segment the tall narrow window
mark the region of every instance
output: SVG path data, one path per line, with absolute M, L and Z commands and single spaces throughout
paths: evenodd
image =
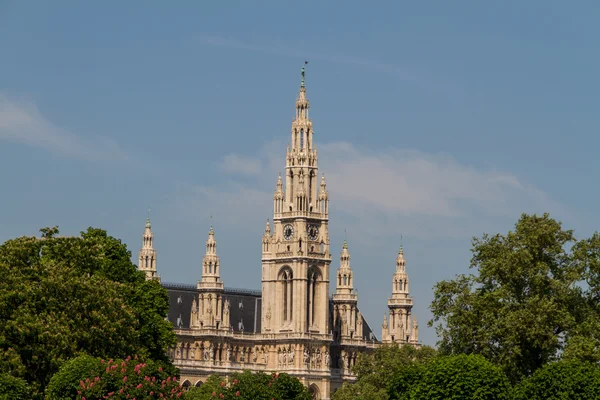
M 304 131 L 302 128 L 300 131 L 300 149 L 303 149 L 304 147 Z

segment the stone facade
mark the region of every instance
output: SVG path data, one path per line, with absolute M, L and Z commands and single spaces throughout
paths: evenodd
M 358 353 L 371 351 L 382 343 L 395 343 L 419 346 L 417 319 L 411 321 L 412 299 L 409 295 L 404 256 L 401 248 L 397 257 L 391 296 L 388 301 L 389 318 L 385 314 L 380 342 L 359 310 L 348 246 L 345 240 L 335 278 L 335 292 L 330 296 L 330 265 L 332 261 L 328 228 L 329 198 L 324 175 L 318 178 L 318 160 L 305 85 L 305 71 L 302 67 L 302 79 L 291 130 L 291 142 L 287 149 L 285 178 L 278 177 L 273 200 L 273 221 L 267 221 L 262 239 L 262 291 L 228 289 L 220 278 L 221 269 L 214 229 L 210 226 L 202 268 L 202 276 L 196 285 L 162 284 L 168 290 L 170 301 L 169 319 L 173 324 L 178 340 L 177 346 L 168 352 L 181 371 L 183 385 L 199 385 L 211 374 L 228 375 L 246 370 L 267 372 L 282 371 L 298 377 L 312 392 L 315 399 L 329 399 L 332 393 L 346 381 L 354 380 L 350 368 L 355 364 Z M 148 218 L 139 257 L 139 269 L 145 271 L 147 279 L 158 279 L 152 229 Z

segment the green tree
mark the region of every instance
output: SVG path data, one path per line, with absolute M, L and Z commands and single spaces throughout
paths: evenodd
M 129 354 L 138 354 L 150 359 L 166 361 L 165 351 L 168 345 L 176 343 L 170 323 L 164 320 L 168 310 L 168 294 L 157 282 L 147 281 L 131 262 L 131 254 L 120 241 L 107 235 L 105 231 L 90 228 L 79 237 L 58 237 L 58 228 L 46 228 L 42 230 L 42 238 L 23 237 L 8 241 L 0 246 L 0 320 L 0 361 L 0 370 L 25 379 L 33 388 L 38 399 L 51 377 L 65 361 L 82 354 L 108 358 L 125 357 Z
M 6 373 L 0 373 L 0 400 L 27 400 L 31 398 L 31 394 L 30 389 L 26 381 L 20 378 L 14 377 Z
M 523 214 L 513 230 L 504 235 L 486 235 L 473 239 L 471 268 L 476 270 L 474 274 L 457 276 L 454 280 L 439 282 L 435 287 L 435 295 L 431 307 L 434 317 L 429 325 L 437 324 L 436 329 L 440 338 L 438 343 L 441 354 L 480 354 L 502 368 L 513 381 L 518 381 L 557 357 L 560 351 L 567 349 L 571 338 L 573 346 L 569 351 L 575 358 L 584 356 L 599 359 L 598 342 L 589 343 L 589 333 L 598 327 L 598 299 L 592 295 L 598 286 L 600 251 L 598 236 L 580 241 L 576 240 L 572 231 L 562 229 L 561 224 L 545 214 L 541 216 Z M 585 291 L 580 284 L 585 281 L 592 284 Z
M 182 396 L 183 400 L 210 400 L 214 399 L 235 400 L 310 400 L 312 397 L 306 387 L 296 378 L 284 373 L 280 373 L 266 374 L 261 372 L 252 374 L 249 370 L 242 373 L 234 373 L 230 378 L 226 380 L 216 375 L 211 375 L 201 387 L 191 389 Z
M 179 384 L 177 377 L 179 371 L 171 365 L 160 361 L 145 360 L 136 356 L 123 359 L 107 360 L 84 355 L 64 363 L 60 370 L 53 376 L 46 392 L 46 400 L 89 399 L 117 399 L 136 398 L 140 399 L 157 398 L 171 398 L 183 395 L 183 389 Z
M 436 352 L 432 347 L 424 346 L 418 349 L 412 346 L 383 345 L 370 354 L 360 353 L 353 368 L 353 372 L 357 377 L 356 382 L 344 385 L 334 393 L 334 400 L 366 399 L 381 400 L 389 399 L 388 390 L 391 383 L 400 384 L 395 378 L 399 376 L 404 376 L 408 378 L 417 367 L 425 364 L 436 357 Z
M 572 360 L 570 361 L 561 361 L 549 363 L 534 373 L 533 376 L 525 380 L 518 385 L 515 390 L 515 400 L 587 400 L 600 399 L 600 367 L 594 363 Z
M 445 400 L 449 399 L 472 400 L 500 400 L 509 399 L 511 395 L 511 388 L 508 380 L 502 370 L 491 363 L 481 356 L 477 355 L 459 355 L 438 358 L 425 366 L 417 381 L 408 388 L 408 397 L 397 397 L 413 400 Z

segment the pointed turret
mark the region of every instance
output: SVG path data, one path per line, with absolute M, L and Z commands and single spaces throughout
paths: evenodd
M 347 295 L 353 293 L 353 275 L 352 270 L 350 266 L 350 253 L 349 255 L 347 240 L 344 240 L 343 247 L 340 256 L 340 267 L 337 274 L 337 282 L 336 293 L 341 294 L 345 294 Z
M 270 251 L 271 237 L 271 228 L 269 219 L 267 219 L 262 241 L 263 255 L 267 255 Z
M 206 329 L 229 329 L 228 323 L 222 321 L 228 321 L 223 314 L 223 298 L 224 284 L 220 277 L 220 259 L 217 253 L 217 245 L 213 226 L 211 224 L 206 245 L 206 252 L 202 262 L 202 277 L 197 284 L 199 291 L 197 315 L 197 320 L 194 320 L 196 310 L 192 309 L 192 322 L 195 328 Z
M 382 337 L 382 341 L 386 342 L 403 343 L 413 343 L 413 334 L 411 326 L 411 313 L 413 305 L 413 299 L 409 295 L 408 276 L 406 272 L 406 263 L 402 246 L 401 244 L 396 260 L 396 266 L 392 281 L 392 295 L 388 300 L 388 305 L 390 317 L 389 331 L 387 336 Z
M 217 244 L 215 238 L 215 234 L 213 226 L 211 225 L 206 243 L 206 252 L 202 262 L 202 279 L 198 283 L 198 288 L 223 288 L 223 283 L 220 279 L 220 259 L 217 253 Z
M 318 209 L 320 213 L 324 214 L 328 214 L 328 193 L 326 185 L 326 182 L 324 174 L 323 174 L 321 178 L 319 195 L 318 196 Z
M 362 338 L 362 316 L 359 324 L 358 319 L 360 314 L 357 308 L 358 296 L 353 287 L 353 273 L 350 264 L 350 255 L 347 240 L 344 240 L 343 246 L 340 255 L 340 266 L 337 273 L 336 284 L 336 290 L 332 298 L 334 306 L 335 326 L 336 333 L 343 343 L 344 339 Z
M 273 199 L 274 201 L 274 215 L 277 216 L 284 212 L 285 200 L 285 194 L 283 188 L 283 184 L 281 174 L 279 174 Z
M 149 209 L 142 240 L 142 247 L 139 252 L 138 270 L 146 272 L 146 280 L 154 279 L 160 281 L 160 278 L 157 273 L 156 264 L 156 251 L 153 246 L 153 233 L 151 229 L 150 215 L 150 211 Z

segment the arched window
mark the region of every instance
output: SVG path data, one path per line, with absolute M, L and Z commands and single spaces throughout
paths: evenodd
M 300 132 L 300 149 L 303 149 L 304 147 L 304 129 L 301 129 Z
M 307 299 L 307 325 L 308 323 L 307 330 L 315 324 L 316 318 L 316 312 L 317 308 L 316 304 L 318 301 L 318 282 L 320 278 L 320 271 L 316 266 L 312 266 L 308 272 Z
M 149 256 L 146 256 L 145 259 L 145 267 L 148 268 L 149 266 Z
M 291 269 L 288 267 L 284 267 L 281 271 L 279 275 L 279 279 L 281 283 L 282 287 L 283 300 L 282 303 L 282 320 L 285 322 L 289 322 L 292 320 L 293 290 L 293 275 Z

